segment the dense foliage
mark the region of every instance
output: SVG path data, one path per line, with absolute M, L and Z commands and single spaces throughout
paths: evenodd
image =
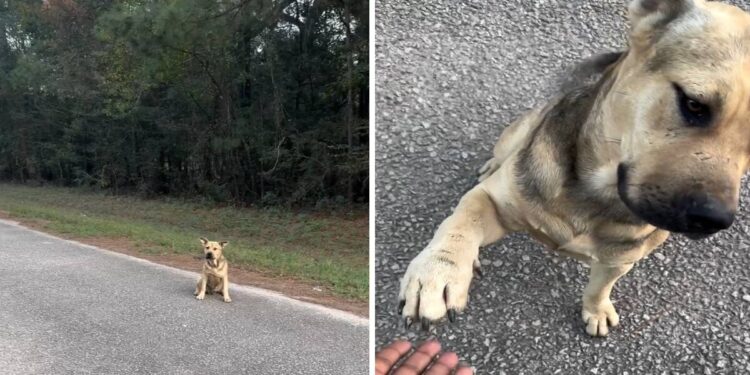
M 368 94 L 368 5 L 363 0 L 0 0 L 0 179 L 28 183 L 46 182 L 63 185 L 91 186 L 119 193 L 138 193 L 146 195 L 199 196 L 225 202 L 275 204 L 358 203 L 367 200 Z

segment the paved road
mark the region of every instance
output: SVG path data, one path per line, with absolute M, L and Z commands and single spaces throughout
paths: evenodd
M 234 301 L 228 305 L 216 296 L 209 296 L 203 301 L 196 301 L 192 294 L 197 275 L 91 247 L 62 240 L 0 221 L 0 323 L 0 374 L 355 374 L 366 374 L 368 370 L 368 329 L 365 321 L 347 314 L 290 300 L 270 292 L 237 286 L 229 287 Z
M 593 54 L 624 48 L 626 1 L 479 0 L 377 1 L 377 170 L 376 323 L 378 347 L 396 337 L 425 339 L 422 333 L 404 331 L 396 316 L 397 282 L 411 258 L 427 243 L 436 227 L 474 181 L 474 172 L 487 158 L 503 126 L 549 96 L 560 74 L 575 61 Z M 480 374 L 598 374 L 687 373 L 706 374 L 750 372 L 750 218 L 748 207 L 750 192 L 744 190 L 742 211 L 733 229 L 707 240 L 692 243 L 682 238 L 672 238 L 660 252 L 643 261 L 617 285 L 614 294 L 623 325 L 606 339 L 589 339 L 579 319 L 579 299 L 587 277 L 584 269 L 576 263 L 545 252 L 542 247 L 524 236 L 513 236 L 481 253 L 486 278 L 473 284 L 469 309 L 454 325 L 439 326 L 435 332 L 447 346 L 477 366 Z

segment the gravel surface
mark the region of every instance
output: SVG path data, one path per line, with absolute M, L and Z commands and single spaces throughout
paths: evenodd
M 675 236 L 621 280 L 612 295 L 621 316 L 621 327 L 602 340 L 588 337 L 580 320 L 580 297 L 587 278 L 587 270 L 574 261 L 558 257 L 523 235 L 514 235 L 480 252 L 485 278 L 473 283 L 469 307 L 455 324 L 438 326 L 429 334 L 405 329 L 396 315 L 398 282 L 410 260 L 427 244 L 438 224 L 445 218 L 463 193 L 475 184 L 475 172 L 486 160 L 504 125 L 548 98 L 561 76 L 574 62 L 597 53 L 623 49 L 625 45 L 625 1 L 536 1 L 514 0 L 490 1 L 378 1 L 376 5 L 376 46 L 377 88 L 376 345 L 380 347 L 396 337 L 419 341 L 436 335 L 444 345 L 475 366 L 480 374 L 667 374 L 750 373 L 750 215 L 747 205 L 750 192 L 744 188 L 741 211 L 732 229 L 698 243 Z M 748 10 L 750 2 L 740 4 Z
M 366 374 L 368 367 L 368 327 L 366 321 L 347 314 L 288 300 L 265 291 L 230 285 L 231 304 L 224 303 L 218 295 L 207 295 L 205 300 L 197 301 L 192 294 L 199 275 L 58 239 L 0 221 L 0 274 L 0 374 L 337 374 Z

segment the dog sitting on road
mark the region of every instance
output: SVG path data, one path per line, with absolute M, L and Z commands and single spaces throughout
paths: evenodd
M 590 279 L 582 298 L 582 316 L 588 335 L 605 337 L 620 318 L 609 296 L 617 280 L 675 232 L 699 239 L 727 228 L 733 223 L 738 204 L 741 178 L 746 171 L 750 157 L 750 15 L 731 5 L 701 0 L 632 0 L 628 11 L 631 25 L 629 49 L 589 65 L 601 68 L 599 80 L 570 89 L 506 127 L 493 151 L 493 156 L 480 171 L 480 183 L 464 195 L 453 212 L 438 228 L 431 242 L 409 265 L 399 288 L 399 311 L 408 326 L 418 319 L 424 329 L 447 315 L 451 322 L 466 305 L 474 268 L 479 268 L 479 249 L 513 232 L 524 231 L 554 250 L 590 264 Z
M 205 261 L 203 265 L 201 276 L 197 284 L 194 294 L 198 300 L 204 300 L 206 292 L 210 293 L 217 292 L 222 294 L 224 302 L 232 302 L 228 290 L 229 283 L 228 278 L 228 263 L 223 254 L 223 249 L 229 243 L 225 241 L 218 242 L 214 241 L 209 241 L 205 238 L 199 238 L 202 244 L 205 257 Z

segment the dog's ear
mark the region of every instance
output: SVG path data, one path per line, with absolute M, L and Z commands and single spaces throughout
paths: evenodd
M 201 236 L 200 240 L 203 245 L 206 245 L 208 241 L 206 238 L 202 237 Z
M 227 244 L 228 246 L 228 241 L 220 241 L 219 243 L 222 248 L 224 248 Z
M 632 0 L 629 7 L 629 16 L 631 27 L 631 41 L 635 48 L 649 45 L 656 41 L 663 31 L 667 24 L 684 14 L 694 9 L 698 3 L 702 3 L 704 0 Z

